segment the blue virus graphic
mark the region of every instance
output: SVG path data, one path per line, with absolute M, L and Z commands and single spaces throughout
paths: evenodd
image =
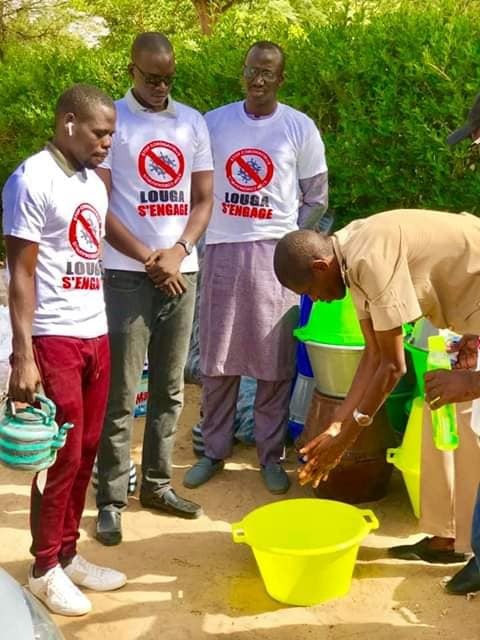
M 252 178 L 249 175 L 243 168 L 239 167 L 237 173 L 237 175 L 240 179 L 245 184 L 252 182 Z M 250 158 L 246 163 L 259 175 L 262 168 L 260 164 L 253 158 Z
M 163 180 L 172 177 L 166 173 L 163 169 L 152 160 L 150 160 L 150 166 L 149 164 L 150 171 L 161 177 Z M 175 159 L 161 152 L 160 152 L 158 156 L 163 162 L 171 167 L 176 170 L 177 168 L 177 164 Z

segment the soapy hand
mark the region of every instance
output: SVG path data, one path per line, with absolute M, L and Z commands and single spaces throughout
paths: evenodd
M 315 438 L 302 448 L 299 452 L 307 463 L 298 470 L 299 484 L 304 485 L 311 482 L 315 488 L 319 485 L 322 480 L 326 481 L 331 470 L 337 466 L 345 452 L 355 441 L 360 431 L 353 426 L 338 422 L 334 422 L 321 434 Z

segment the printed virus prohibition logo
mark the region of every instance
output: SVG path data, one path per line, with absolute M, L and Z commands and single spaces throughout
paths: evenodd
M 168 189 L 172 188 L 179 183 L 183 176 L 185 167 L 185 162 L 184 157 L 180 149 L 175 145 L 166 141 L 158 140 L 151 142 L 144 146 L 139 155 L 138 160 L 138 169 L 139 173 L 145 182 L 158 189 Z
M 100 249 L 101 227 L 101 219 L 99 214 L 93 206 L 86 203 L 79 205 L 75 211 L 69 226 L 69 240 L 72 247 L 77 254 L 82 257 L 88 259 L 94 259 L 98 258 Z
M 270 157 L 265 152 L 260 149 L 252 148 L 245 148 L 237 151 L 232 154 L 227 161 L 226 166 L 226 175 L 229 182 L 235 189 L 244 192 L 255 192 L 267 186 L 272 179 L 274 171 L 274 166 Z

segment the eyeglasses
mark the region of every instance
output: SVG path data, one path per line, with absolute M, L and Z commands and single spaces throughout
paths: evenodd
M 162 76 L 153 74 L 149 74 L 142 71 L 134 62 L 132 65 L 141 75 L 145 83 L 150 85 L 157 86 L 163 84 L 170 86 L 174 83 L 175 79 L 175 75 L 166 76 Z
M 277 74 L 269 70 L 256 68 L 257 67 L 244 66 L 243 71 L 244 78 L 248 80 L 252 80 L 259 76 L 264 80 L 269 81 L 273 81 L 277 78 Z

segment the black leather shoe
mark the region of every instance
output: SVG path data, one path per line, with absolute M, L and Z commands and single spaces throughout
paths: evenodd
M 446 583 L 445 590 L 449 593 L 455 595 L 465 595 L 480 591 L 480 572 L 475 558 L 473 556 L 465 566 Z
M 175 491 L 171 487 L 160 495 L 155 493 L 148 493 L 141 490 L 140 497 L 141 506 L 162 511 L 182 518 L 191 519 L 197 518 L 203 514 L 201 506 L 191 501 L 182 498 L 176 495 Z
M 434 564 L 449 564 L 466 562 L 467 558 L 464 553 L 458 553 L 453 550 L 440 550 L 432 549 L 429 544 L 430 539 L 427 537 L 414 544 L 396 546 L 388 549 L 389 556 L 393 558 L 410 561 L 422 561 Z
M 96 531 L 95 538 L 101 543 L 106 546 L 112 546 L 117 545 L 122 541 L 121 520 L 121 512 L 103 509 L 100 509 L 98 513 L 96 527 Z

